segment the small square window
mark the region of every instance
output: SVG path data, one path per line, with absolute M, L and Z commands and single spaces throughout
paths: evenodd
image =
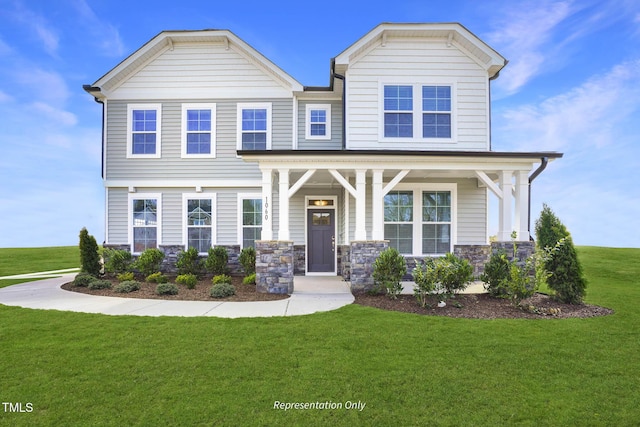
M 319 104 L 309 104 L 306 108 L 306 132 L 305 139 L 331 139 L 331 105 L 327 104 L 317 105 Z

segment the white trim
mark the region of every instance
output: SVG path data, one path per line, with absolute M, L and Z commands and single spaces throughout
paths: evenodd
M 131 187 L 138 188 L 192 188 L 196 189 L 198 187 L 203 188 L 242 188 L 251 187 L 260 188 L 263 182 L 259 179 L 221 179 L 219 180 L 131 180 L 104 180 L 104 186 L 108 188 L 127 188 Z
M 378 112 L 379 118 L 378 133 L 379 141 L 386 143 L 398 143 L 398 148 L 411 148 L 406 146 L 407 143 L 411 145 L 429 143 L 437 144 L 439 143 L 450 144 L 457 142 L 457 82 L 451 78 L 433 77 L 428 80 L 415 82 L 415 80 L 406 78 L 389 81 L 383 80 L 378 80 Z M 449 86 L 451 89 L 451 134 L 450 138 L 429 138 L 423 137 L 423 129 L 422 86 Z M 384 137 L 384 117 L 385 113 L 384 104 L 384 86 L 397 86 L 399 85 L 404 86 L 412 86 L 413 90 L 413 108 L 411 111 L 413 118 L 413 137 Z
M 328 195 L 318 196 L 310 195 L 306 195 L 304 201 L 305 205 L 304 216 L 305 262 L 305 276 L 333 276 L 337 275 L 337 246 L 338 220 L 337 216 L 338 212 L 337 206 L 338 200 L 338 196 Z M 308 209 L 333 210 L 334 212 L 334 272 L 309 272 L 309 257 L 308 252 L 309 248 L 308 235 Z M 309 201 L 314 199 L 333 200 L 333 206 L 309 206 Z
M 128 193 L 128 217 L 127 221 L 128 235 L 128 239 L 132 254 L 140 254 L 134 251 L 133 226 L 134 228 L 133 219 L 133 200 L 156 199 L 157 201 L 157 213 L 156 211 L 157 219 L 157 248 L 162 244 L 162 213 L 163 209 L 162 198 L 162 193 Z
M 237 150 L 242 150 L 242 111 L 245 109 L 265 109 L 267 114 L 266 135 L 266 150 L 271 150 L 272 138 L 272 102 L 267 102 L 263 103 L 237 103 L 237 119 L 236 123 L 237 127 L 236 142 L 237 140 Z
M 105 187 L 104 191 L 105 203 L 105 215 L 104 220 L 105 234 L 105 239 L 104 239 L 106 243 L 110 243 L 109 234 L 109 213 L 111 210 L 109 204 L 109 189 Z
M 293 107 L 292 130 L 292 149 L 294 150 L 298 149 L 298 118 L 299 114 L 298 110 L 299 106 L 298 98 L 295 94 L 293 97 Z
M 242 201 L 249 199 L 257 199 L 262 201 L 262 193 L 237 193 L 237 241 L 241 249 L 243 248 L 243 226 L 244 228 L 243 219 L 243 205 Z M 262 230 L 262 225 L 260 226 L 261 230 Z
M 181 158 L 216 158 L 216 128 L 216 103 L 183 103 L 181 110 Z M 211 144 L 209 154 L 187 154 L 187 110 L 210 110 L 211 114 L 211 131 L 209 132 Z
M 330 140 L 332 135 L 331 130 L 331 104 L 306 104 L 305 123 L 305 140 Z M 325 135 L 311 135 L 311 110 L 324 110 L 326 115 L 325 128 Z
M 102 100 L 103 105 L 102 130 L 102 175 L 103 181 L 107 176 L 107 140 L 107 128 L 106 124 L 108 123 L 108 101 L 106 98 Z
M 162 104 L 158 103 L 154 104 L 151 103 L 147 104 L 127 104 L 127 117 L 126 121 L 127 125 L 127 133 L 126 137 L 127 145 L 127 151 L 126 158 L 161 158 L 162 134 L 161 130 L 162 128 Z M 133 119 L 132 114 L 134 110 L 156 110 L 156 129 L 155 133 L 156 137 L 156 154 L 133 154 L 133 149 L 132 132 L 133 134 L 132 123 Z
M 217 218 L 218 214 L 217 203 L 217 193 L 182 193 L 182 245 L 185 249 L 188 249 L 188 228 L 187 207 L 188 200 L 211 200 L 212 217 L 211 230 L 212 228 L 210 247 L 214 247 L 217 242 Z M 200 255 L 206 255 L 206 252 L 201 252 Z
M 454 247 L 457 243 L 457 234 L 458 216 L 457 212 L 458 200 L 457 183 L 400 183 L 391 190 L 396 191 L 413 191 L 413 237 L 413 250 L 412 254 L 402 254 L 405 256 L 433 256 L 436 254 L 422 254 L 422 192 L 427 191 L 447 191 L 451 192 L 451 234 L 450 251 L 452 252 Z

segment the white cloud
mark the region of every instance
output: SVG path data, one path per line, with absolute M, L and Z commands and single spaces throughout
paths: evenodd
M 13 97 L 5 92 L 1 90 L 0 91 L 0 103 L 5 103 L 9 102 L 13 100 Z
M 56 30 L 48 23 L 44 16 L 38 14 L 33 11 L 26 8 L 22 3 L 17 2 L 15 3 L 16 9 L 13 14 L 13 17 L 20 23 L 24 25 L 31 30 L 30 32 L 36 36 L 42 44 L 45 51 L 52 56 L 56 57 L 59 44 L 59 37 Z
M 545 60 L 544 47 L 551 40 L 558 25 L 573 13 L 572 1 L 548 1 L 532 2 L 515 4 L 510 8 L 503 10 L 502 17 L 497 24 L 499 28 L 495 31 L 487 35 L 487 40 L 506 56 L 510 61 L 509 72 L 502 76 L 498 84 L 509 94 L 516 92 L 538 73 Z
M 23 66 L 18 69 L 13 70 L 14 77 L 15 81 L 27 87 L 29 90 L 31 98 L 36 98 L 44 102 L 56 105 L 61 105 L 65 103 L 71 95 L 67 84 L 63 76 L 57 72 L 44 70 L 40 68 L 27 66 Z
M 75 0 L 73 4 L 81 17 L 81 21 L 94 40 L 98 45 L 104 55 L 112 57 L 119 57 L 124 55 L 126 50 L 117 28 L 111 24 L 98 17 L 85 0 Z
M 72 126 L 76 125 L 78 121 L 77 117 L 73 113 L 60 109 L 53 107 L 50 105 L 43 102 L 34 102 L 31 106 L 34 110 L 41 113 L 48 119 L 55 123 L 60 124 L 64 126 Z

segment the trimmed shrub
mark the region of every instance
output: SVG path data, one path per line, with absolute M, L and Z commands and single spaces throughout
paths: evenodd
M 242 268 L 244 273 L 249 276 L 255 273 L 256 269 L 255 264 L 256 266 L 256 253 L 255 248 L 248 246 L 250 247 L 243 248 L 239 256 L 239 262 Z
M 113 286 L 112 285 L 111 282 L 107 280 L 96 279 L 94 280 L 88 284 L 88 289 L 92 290 L 109 289 Z
M 483 274 L 478 278 L 484 282 L 484 287 L 490 296 L 501 298 L 508 298 L 509 294 L 508 280 L 511 274 L 511 264 L 506 255 L 505 250 L 500 250 L 492 254 L 489 260 L 485 265 Z
M 545 268 L 549 273 L 547 284 L 555 293 L 556 298 L 562 302 L 573 304 L 580 304 L 585 296 L 587 283 L 569 232 L 549 207 L 545 204 L 535 226 L 538 248 L 549 250 L 549 255 L 544 263 Z
M 392 299 L 396 299 L 402 290 L 401 280 L 407 271 L 405 258 L 394 248 L 388 248 L 380 253 L 373 265 L 373 277 L 375 285 L 380 289 L 385 289 L 388 296 Z
M 194 274 L 183 274 L 176 277 L 176 283 L 184 285 L 189 289 L 194 289 L 196 286 L 198 280 L 196 275 Z
M 427 297 L 434 292 L 439 281 L 437 263 L 436 259 L 430 258 L 425 258 L 422 263 L 417 265 L 413 272 L 413 276 L 415 284 L 414 291 L 414 295 L 418 303 L 422 308 L 427 306 Z
M 468 260 L 457 257 L 451 253 L 447 253 L 444 258 L 439 259 L 437 264 L 438 276 L 444 298 L 451 297 L 464 290 L 473 279 L 473 268 Z
M 228 262 L 228 254 L 226 249 L 222 246 L 218 246 L 214 248 L 210 248 L 208 252 L 208 256 L 205 262 L 205 267 L 207 271 L 215 275 L 221 275 L 229 273 Z
M 104 266 L 105 272 L 111 274 L 121 274 L 130 271 L 132 267 L 132 256 L 130 252 L 126 250 L 119 250 L 108 248 L 103 249 Z
M 203 269 L 203 263 L 201 259 L 199 259 L 198 251 L 195 247 L 191 247 L 185 251 L 180 251 L 177 256 L 176 266 L 179 275 L 189 274 L 199 276 Z
M 75 276 L 73 283 L 73 286 L 80 287 L 86 287 L 92 282 L 96 280 L 97 280 L 97 278 L 90 274 L 85 272 L 82 272 Z
M 132 281 L 134 280 L 134 273 L 132 272 L 125 272 L 117 275 L 117 279 L 119 282 Z
M 114 291 L 120 293 L 128 293 L 139 290 L 141 286 L 139 282 L 132 280 L 127 280 L 129 281 L 124 281 L 120 283 L 114 287 Z
M 136 269 L 140 271 L 145 277 L 150 275 L 154 273 L 160 272 L 160 269 L 165 256 L 163 252 L 156 248 L 149 248 L 142 252 L 142 253 L 139 257 L 134 264 Z
M 221 274 L 222 275 L 217 275 L 212 278 L 212 282 L 215 286 L 215 284 L 224 283 L 231 284 L 232 282 L 232 280 L 230 276 L 229 275 Z
M 243 278 L 243 279 L 242 283 L 245 285 L 255 285 L 256 281 L 256 273 L 253 273 Z
M 94 237 L 89 234 L 86 228 L 82 228 L 79 235 L 79 244 L 81 267 L 81 271 L 88 273 L 94 276 L 98 276 L 100 273 L 102 268 L 98 251 L 98 246 Z
M 222 282 L 213 285 L 210 291 L 210 296 L 214 298 L 223 298 L 231 296 L 235 294 L 235 287 L 229 283 Z
M 161 295 L 174 295 L 178 294 L 179 290 L 177 285 L 172 283 L 161 283 L 157 285 L 156 290 L 156 294 Z
M 145 280 L 150 283 L 156 283 L 161 284 L 166 283 L 168 282 L 168 278 L 160 272 L 156 272 L 147 276 Z

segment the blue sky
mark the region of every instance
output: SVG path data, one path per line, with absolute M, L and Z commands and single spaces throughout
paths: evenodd
M 0 247 L 74 245 L 83 225 L 101 242 L 104 237 L 104 192 L 100 175 L 101 107 L 81 89 L 83 84 L 91 84 L 162 30 L 191 29 L 229 29 L 261 52 L 304 85 L 328 85 L 330 60 L 380 22 L 460 22 L 510 60 L 492 86 L 493 150 L 564 151 L 565 157 L 552 163 L 534 183 L 532 215 L 536 219 L 545 201 L 571 231 L 576 244 L 640 248 L 640 190 L 637 182 L 640 177 L 640 5 L 636 0 L 423 1 L 279 2 L 252 1 L 224 2 L 194 0 L 187 2 L 96 0 L 0 0 L 0 234 Z

